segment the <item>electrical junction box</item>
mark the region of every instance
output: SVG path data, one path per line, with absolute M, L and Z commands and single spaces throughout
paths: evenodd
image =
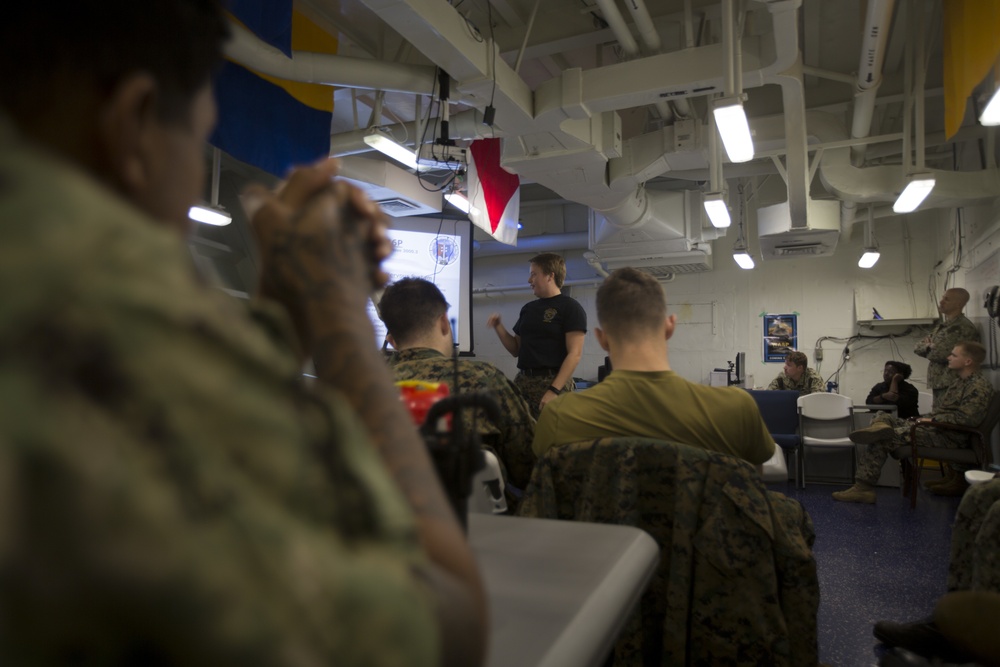
M 678 120 L 673 124 L 674 140 L 674 151 L 685 151 L 697 149 L 697 124 L 695 120 L 691 119 L 685 120 Z

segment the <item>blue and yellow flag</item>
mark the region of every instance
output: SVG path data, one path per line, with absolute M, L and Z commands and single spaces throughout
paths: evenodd
M 282 178 L 292 166 L 312 162 L 328 154 L 334 88 L 330 86 L 287 81 L 268 76 L 227 61 L 216 79 L 216 96 L 220 118 L 210 143 L 233 156 Z M 236 0 L 231 3 L 232 17 L 262 40 L 290 56 L 293 50 L 333 54 L 337 53 L 337 40 L 298 12 L 293 11 L 291 0 Z

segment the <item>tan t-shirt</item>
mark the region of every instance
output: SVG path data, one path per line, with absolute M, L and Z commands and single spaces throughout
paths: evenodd
M 602 382 L 583 391 L 561 395 L 545 406 L 537 423 L 532 448 L 539 457 L 551 446 L 614 435 L 647 437 L 685 444 L 739 457 L 753 464 L 762 464 L 773 455 L 775 445 L 751 396 L 738 387 L 710 387 L 689 382 L 672 371 L 646 372 L 615 370 Z

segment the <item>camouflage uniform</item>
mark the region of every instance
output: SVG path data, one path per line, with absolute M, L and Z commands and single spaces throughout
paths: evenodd
M 984 484 L 973 486 L 966 491 L 956 514 L 951 543 L 951 555 L 948 578 L 948 591 L 970 590 L 1000 593 L 1000 479 L 994 479 Z
M 771 382 L 767 389 L 770 390 L 792 390 L 799 391 L 800 395 L 806 395 L 814 393 L 821 393 L 825 391 L 825 387 L 822 378 L 812 368 L 806 368 L 801 378 L 797 381 L 792 380 L 787 374 L 782 373 Z
M 943 395 L 945 390 L 955 382 L 958 377 L 956 373 L 947 369 L 948 356 L 957 344 L 964 341 L 980 341 L 980 334 L 975 325 L 962 314 L 947 322 L 942 321 L 935 325 L 930 335 L 931 341 L 929 346 L 921 340 L 915 344 L 914 353 L 928 359 L 927 385 L 933 392 L 935 408 Z
M 542 398 L 555 379 L 556 374 L 540 376 L 529 376 L 519 372 L 515 377 L 514 384 L 525 398 L 531 410 L 533 416 L 536 420 L 540 413 L 540 403 Z M 562 388 L 563 393 L 575 391 L 575 380 L 571 377 Z
M 205 287 L 192 272 L 190 255 L 178 233 L 152 220 L 79 171 L 19 142 L 0 116 L 0 431 L 0 653 L 5 664 L 144 664 L 157 654 L 157 663 L 192 665 L 437 665 L 439 660 L 433 598 L 413 571 L 425 564 L 409 507 L 386 472 L 356 417 L 338 395 L 304 386 L 290 340 L 273 338 L 292 329 L 281 313 L 261 313 L 257 323 L 242 304 Z
M 519 514 L 523 516 L 638 526 L 654 537 L 661 549 L 661 560 L 652 582 L 622 632 L 613 652 L 615 667 L 653 665 L 761 665 L 799 667 L 817 664 L 817 618 L 819 591 L 815 562 L 811 549 L 815 536 L 810 518 L 798 502 L 766 489 L 753 466 L 740 459 L 688 446 L 651 439 L 630 437 L 602 439 L 551 447 L 538 462 Z
M 536 460 L 531 448 L 535 424 L 527 403 L 503 373 L 492 364 L 458 359 L 458 392 L 489 391 L 497 401 L 503 420 L 501 424 L 495 424 L 487 418 L 485 411 L 479 409 L 464 416 L 466 426 L 474 422 L 483 442 L 494 450 L 506 470 L 510 482 L 521 491 L 526 487 Z M 396 380 L 421 380 L 446 383 L 455 394 L 455 369 L 453 360 L 430 348 L 411 348 L 396 352 L 390 364 Z
M 992 386 L 979 371 L 966 378 L 960 378 L 946 390 L 942 399 L 931 414 L 931 418 L 938 422 L 969 426 L 976 426 L 983 420 L 993 393 Z M 904 445 L 909 447 L 912 422 L 905 421 L 880 410 L 872 420 L 872 424 L 884 423 L 893 427 L 894 437 L 867 445 L 857 464 L 856 481 L 872 484 L 877 482 L 885 460 L 892 451 Z M 929 428 L 917 428 L 916 432 L 917 444 L 922 447 L 961 448 L 970 446 L 968 434 Z

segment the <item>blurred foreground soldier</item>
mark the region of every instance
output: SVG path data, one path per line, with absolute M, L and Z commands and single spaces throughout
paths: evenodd
M 1000 615 L 1000 479 L 994 479 L 983 484 L 971 487 L 964 495 L 957 511 L 953 528 L 947 586 L 949 592 L 939 600 L 931 618 L 911 623 L 877 622 L 874 627 L 875 638 L 890 646 L 898 646 L 927 657 L 935 657 L 962 663 L 978 660 L 985 665 L 1000 665 L 1000 639 L 996 631 L 997 619 Z
M 0 24 L 0 513 L 0 652 L 5 664 L 158 665 L 479 665 L 484 643 L 484 599 L 473 559 L 377 349 L 364 309 L 368 291 L 386 280 L 378 265 L 391 249 L 378 208 L 347 184 L 331 182 L 337 164 L 331 161 L 294 172 L 281 192 L 251 191 L 262 259 L 261 294 L 278 301 L 252 317 L 241 304 L 206 288 L 193 272 L 184 240 L 189 206 L 198 200 L 203 186 L 204 141 L 215 121 L 209 74 L 219 59 L 227 24 L 214 0 L 59 0 L 9 5 Z M 300 367 L 309 355 L 322 382 L 314 390 L 302 385 Z
M 953 288 L 945 291 L 938 305 L 941 318 L 930 334 L 916 344 L 914 350 L 915 354 L 928 359 L 927 385 L 933 392 L 933 408 L 937 407 L 947 388 L 954 384 L 958 377 L 949 367 L 949 356 L 954 346 L 963 341 L 981 341 L 978 329 L 962 312 L 970 297 L 969 292 L 961 288 Z
M 805 353 L 798 351 L 793 351 L 786 356 L 782 375 L 778 375 L 768 386 L 767 390 L 792 390 L 799 391 L 800 395 L 807 395 L 813 393 L 820 393 L 824 391 L 824 387 L 822 379 L 814 370 L 808 367 L 808 358 Z
M 452 393 L 489 392 L 496 401 L 502 417 L 502 423 L 493 425 L 482 408 L 476 411 L 474 419 L 466 420 L 465 427 L 475 424 L 484 444 L 492 447 L 504 465 L 510 481 L 520 490 L 525 489 L 536 459 L 530 447 L 535 423 L 528 405 L 520 393 L 501 371 L 490 363 L 458 359 L 458 387 L 454 386 L 456 371 L 453 355 L 453 334 L 448 315 L 448 304 L 440 290 L 431 282 L 416 278 L 404 278 L 387 287 L 379 303 L 379 314 L 389 333 L 390 342 L 397 351 L 390 363 L 395 380 L 421 380 L 448 384 Z
M 957 344 L 949 357 L 949 368 L 957 373 L 959 380 L 950 387 L 929 417 L 919 418 L 917 422 L 940 422 L 973 427 L 984 419 L 993 393 L 992 386 L 979 370 L 986 355 L 985 348 L 977 342 L 967 341 Z M 855 443 L 868 445 L 857 463 L 855 483 L 851 488 L 831 494 L 839 501 L 873 504 L 876 499 L 875 486 L 887 457 L 896 449 L 910 444 L 911 422 L 880 411 L 874 416 L 871 426 L 851 432 L 850 439 Z M 916 431 L 918 446 L 950 448 L 970 447 L 968 435 L 960 432 L 923 428 Z M 931 491 L 938 495 L 960 496 L 968 486 L 963 476 L 956 476 L 951 484 L 932 487 Z

